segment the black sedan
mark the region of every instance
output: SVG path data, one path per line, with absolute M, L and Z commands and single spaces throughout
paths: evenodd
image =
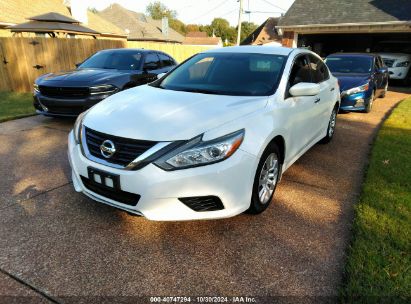
M 35 81 L 34 88 L 34 106 L 38 113 L 49 116 L 76 116 L 102 100 L 115 93 L 122 90 L 151 82 L 157 79 L 158 74 L 166 73 L 176 66 L 176 61 L 170 56 L 162 52 L 150 50 L 138 49 L 110 49 L 97 52 L 83 62 L 77 65 L 77 69 L 67 72 L 52 73 L 41 76 Z

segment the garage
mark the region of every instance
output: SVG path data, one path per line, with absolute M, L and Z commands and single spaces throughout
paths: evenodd
M 325 56 L 337 52 L 378 52 L 407 52 L 411 53 L 411 32 L 409 33 L 336 33 L 314 34 L 300 34 L 298 37 L 297 47 L 307 47 L 319 54 Z
M 389 68 L 401 68 L 401 72 L 389 70 L 393 79 L 411 80 L 410 66 L 411 62 L 411 1 L 395 0 L 349 0 L 345 1 L 335 0 L 296 0 L 282 19 L 281 17 L 277 29 L 282 36 L 282 45 L 289 47 L 305 47 L 324 57 L 334 52 L 369 52 L 384 53 L 383 60 Z
M 283 36 L 282 45 L 290 47 L 307 47 L 323 55 L 338 51 L 379 51 L 380 43 L 391 45 L 393 51 L 397 49 L 402 50 L 404 44 L 411 44 L 411 1 L 395 0 L 349 0 L 345 1 L 335 0 L 324 1 L 320 0 L 296 0 L 284 16 L 279 21 L 277 28 Z

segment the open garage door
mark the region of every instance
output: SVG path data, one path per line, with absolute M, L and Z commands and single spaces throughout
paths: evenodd
M 346 34 L 329 33 L 325 34 L 299 34 L 298 39 L 298 47 L 307 47 L 321 56 L 324 57 L 332 53 L 341 52 L 402 52 L 411 53 L 411 33 L 376 33 Z

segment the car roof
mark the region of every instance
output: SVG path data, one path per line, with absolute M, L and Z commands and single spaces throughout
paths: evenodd
M 338 56 L 347 56 L 354 57 L 352 56 L 365 57 L 377 57 L 380 55 L 373 53 L 366 53 L 356 52 L 353 52 L 349 53 L 334 53 L 327 56 L 327 57 Z
M 152 52 L 156 52 L 163 53 L 162 51 L 148 49 L 138 48 L 115 48 L 111 49 L 106 49 L 99 51 L 102 52 L 113 52 L 111 51 L 119 52 L 123 52 L 138 51 L 144 53 Z
M 246 53 L 267 54 L 280 55 L 287 56 L 295 49 L 283 47 L 261 46 L 232 46 L 234 47 L 230 47 L 216 48 L 204 51 L 203 53 Z

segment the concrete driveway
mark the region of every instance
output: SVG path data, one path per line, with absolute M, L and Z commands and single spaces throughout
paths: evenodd
M 40 117 L 33 117 L 0 124 L 0 295 L 35 297 L 23 298 L 42 302 L 102 302 L 97 296 L 124 296 L 132 302 L 149 302 L 149 296 L 326 296 L 335 299 L 344 263 L 344 252 L 350 237 L 350 228 L 353 215 L 353 206 L 359 193 L 371 143 L 381 121 L 397 103 L 409 95 L 398 92 L 389 92 L 386 98 L 376 100 L 372 114 L 352 113 L 339 115 L 335 139 L 328 145 L 316 145 L 285 174 L 279 186 L 273 203 L 266 212 L 258 216 L 241 215 L 234 218 L 222 220 L 166 223 L 149 221 L 140 217 L 134 217 L 110 207 L 94 202 L 73 190 L 70 178 L 69 164 L 66 156 L 67 134 L 74 121 Z

